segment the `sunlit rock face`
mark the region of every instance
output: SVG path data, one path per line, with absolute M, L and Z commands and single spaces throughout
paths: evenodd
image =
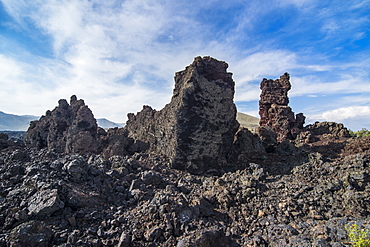
M 156 111 L 146 105 L 140 113 L 130 114 L 125 128 L 130 132 L 129 136 L 149 145 L 149 150 L 167 156 L 170 160 L 173 167 L 178 169 L 187 170 L 193 173 L 201 173 L 213 169 L 221 169 L 226 163 L 227 156 L 231 149 L 234 137 L 239 125 L 236 119 L 236 107 L 233 100 L 235 84 L 231 73 L 227 72 L 228 64 L 210 57 L 197 57 L 192 64 L 182 71 L 175 73 L 175 85 L 171 102 L 160 111 Z

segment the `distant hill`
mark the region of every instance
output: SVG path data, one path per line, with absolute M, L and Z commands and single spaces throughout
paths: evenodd
M 111 121 L 104 118 L 99 118 L 101 119 L 97 119 L 98 126 L 100 126 L 100 127 L 105 129 L 109 128 L 122 127 L 126 124 L 119 123 L 116 123 Z
M 8 114 L 1 111 L 0 112 L 0 131 L 25 131 L 28 129 L 30 121 L 37 120 L 41 117 L 29 115 L 20 115 Z M 115 123 L 104 118 L 100 118 L 102 119 L 97 119 L 97 122 L 99 126 L 105 129 L 107 128 L 122 127 L 125 125 L 120 123 Z
M 8 114 L 1 111 L 0 112 L 0 130 L 5 131 L 7 130 L 12 131 L 24 131 L 28 129 L 30 121 L 36 120 L 40 117 L 29 115 L 23 115 L 19 116 L 19 115 Z
M 252 116 L 244 113 L 237 112 L 237 116 L 236 118 L 238 122 L 239 122 L 241 127 L 243 127 L 247 128 L 252 131 L 257 127 L 259 126 L 259 118 L 255 117 Z

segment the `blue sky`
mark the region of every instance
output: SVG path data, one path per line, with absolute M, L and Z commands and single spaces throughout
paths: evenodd
M 307 123 L 318 121 L 334 121 L 343 123 L 352 130 L 358 130 L 364 127 L 370 129 L 370 0 L 331 1 L 321 0 L 282 0 L 272 1 L 250 0 L 210 1 L 160 0 L 107 0 L 103 1 L 89 0 L 0 0 L 0 111 L 15 114 L 43 115 L 46 110 L 54 108 L 60 98 L 68 98 L 75 93 L 78 98 L 83 98 L 92 110 L 96 118 L 106 118 L 116 122 L 125 122 L 127 113 L 140 111 L 145 103 L 159 110 L 171 99 L 175 72 L 182 70 L 193 61 L 194 57 L 208 55 L 227 62 L 236 84 L 235 101 L 239 111 L 258 117 L 259 84 L 263 78 L 275 79 L 287 71 L 291 76 L 290 105 L 295 113 L 303 112 L 307 117 Z

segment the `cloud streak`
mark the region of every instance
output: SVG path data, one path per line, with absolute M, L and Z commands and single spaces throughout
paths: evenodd
M 331 111 L 327 111 L 323 113 L 322 114 L 322 118 L 325 119 L 332 119 L 332 121 L 339 121 L 343 119 L 354 118 L 361 117 L 359 118 L 367 117 L 365 118 L 370 118 L 370 106 L 353 106 L 351 107 L 339 108 Z
M 346 126 L 350 126 L 351 129 L 355 131 L 359 130 L 365 127 L 364 122 L 370 122 L 370 106 L 351 106 L 349 107 L 344 107 L 326 111 L 320 114 L 308 116 L 310 122 L 317 121 L 321 121 L 338 122 L 342 123 Z

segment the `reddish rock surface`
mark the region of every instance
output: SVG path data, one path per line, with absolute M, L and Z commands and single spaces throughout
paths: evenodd
M 277 142 L 281 142 L 285 140 L 290 140 L 294 139 L 303 127 L 305 119 L 302 113 L 295 115 L 291 108 L 288 105 L 289 101 L 288 92 L 291 88 L 289 73 L 286 73 L 276 80 L 268 79 L 263 79 L 260 86 L 261 92 L 259 104 L 260 124 L 261 127 L 265 127 L 270 129 L 277 133 Z

